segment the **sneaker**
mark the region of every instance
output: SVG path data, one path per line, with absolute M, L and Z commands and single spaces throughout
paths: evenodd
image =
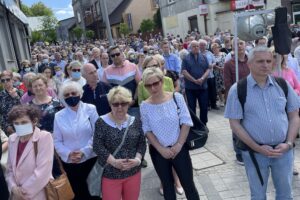
M 142 168 L 146 168 L 147 166 L 148 165 L 146 160 L 144 159 L 143 159 L 141 164 Z
M 176 192 L 177 194 L 182 195 L 183 195 L 184 191 L 182 187 L 179 187 L 175 186 Z
M 160 187 L 159 190 L 160 195 L 163 196 L 164 196 L 163 188 Z
M 236 163 L 243 166 L 244 164 L 243 159 L 241 155 L 237 154 L 236 157 Z
M 220 107 L 224 107 L 225 105 L 222 101 L 220 104 Z
M 299 174 L 298 170 L 294 168 L 293 171 L 293 175 L 295 175 L 295 176 L 299 175 Z

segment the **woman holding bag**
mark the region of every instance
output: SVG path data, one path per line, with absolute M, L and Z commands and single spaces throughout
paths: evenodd
M 93 149 L 98 157 L 98 162 L 101 166 L 105 166 L 103 173 L 101 188 L 102 190 L 102 196 L 103 200 L 138 200 L 141 183 L 141 159 L 144 155 L 146 150 L 146 144 L 142 129 L 141 121 L 133 116 L 127 114 L 130 102 L 132 101 L 132 96 L 130 91 L 123 87 L 117 86 L 110 90 L 108 94 L 108 100 L 112 111 L 109 113 L 100 117 L 96 122 L 93 143 Z M 119 151 L 115 152 L 117 148 Z
M 188 150 L 184 144 L 188 135 L 190 127 L 193 125 L 187 106 L 182 95 L 175 92 L 176 104 L 173 98 L 173 93 L 164 91 L 163 88 L 163 72 L 158 68 L 152 67 L 146 69 L 143 73 L 143 78 L 144 84 L 151 96 L 147 100 L 143 101 L 140 107 L 143 126 L 143 130 L 150 143 L 149 150 L 154 167 L 163 185 L 164 197 L 167 200 L 176 200 L 176 197 L 174 185 L 174 180 L 172 176 L 172 167 L 174 168 L 178 176 L 188 200 L 200 200 L 199 196 L 193 180 L 193 172 L 191 159 Z M 177 105 L 181 112 L 177 112 Z

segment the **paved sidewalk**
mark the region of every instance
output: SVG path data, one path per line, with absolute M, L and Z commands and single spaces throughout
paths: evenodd
M 199 151 L 191 152 L 194 170 L 194 180 L 200 195 L 201 200 L 250 200 L 250 194 L 249 187 L 245 172 L 244 167 L 235 163 L 235 155 L 232 146 L 231 132 L 228 120 L 223 117 L 223 110 L 218 111 L 209 111 L 209 117 L 208 127 L 210 131 L 209 138 L 205 147 Z M 160 183 L 152 164 L 148 151 L 145 158 L 148 162 L 148 167 L 142 170 L 142 182 L 140 200 L 162 200 L 163 198 L 158 191 Z M 294 176 L 293 182 L 294 192 L 294 200 L 300 200 L 300 176 Z M 300 142 L 298 138 L 295 150 L 296 154 L 295 166 L 300 170 Z M 270 177 L 268 188 L 268 199 L 273 200 L 275 199 L 275 193 L 271 179 Z M 186 199 L 184 195 L 178 195 L 178 199 Z

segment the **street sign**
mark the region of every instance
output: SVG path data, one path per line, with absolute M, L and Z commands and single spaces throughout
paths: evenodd
M 231 3 L 231 9 L 232 11 L 242 9 L 247 9 L 251 8 L 260 7 L 265 5 L 264 0 L 232 0 Z
M 199 12 L 201 16 L 209 14 L 208 13 L 208 5 L 206 4 L 200 4 L 199 7 Z

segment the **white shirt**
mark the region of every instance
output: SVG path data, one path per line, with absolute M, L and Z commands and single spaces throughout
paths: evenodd
M 92 148 L 93 140 L 93 136 L 95 128 L 95 123 L 99 117 L 95 106 L 91 104 L 80 102 L 77 112 L 74 111 L 68 107 L 67 107 L 56 113 L 54 121 L 54 128 L 53 133 L 54 145 L 56 150 L 58 154 L 64 162 L 70 163 L 70 160 L 68 158 L 70 153 L 74 151 L 81 151 L 84 155 L 80 162 L 83 162 L 91 158 L 96 156 Z

